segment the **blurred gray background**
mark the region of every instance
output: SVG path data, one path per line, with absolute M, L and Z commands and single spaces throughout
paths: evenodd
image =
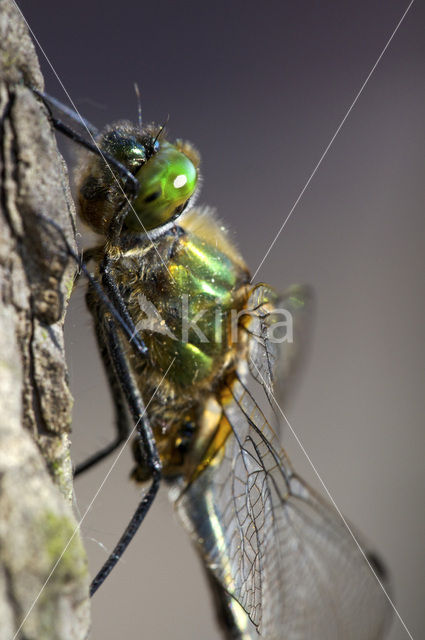
M 256 278 L 281 289 L 297 281 L 314 285 L 318 302 L 314 346 L 294 403 L 287 409 L 291 423 L 342 511 L 365 533 L 385 559 L 392 573 L 395 603 L 414 638 L 424 637 L 424 360 L 424 274 L 425 6 L 416 1 Z M 119 118 L 137 118 L 133 81 L 139 82 L 145 120 L 163 121 L 170 113 L 169 132 L 192 141 L 202 153 L 204 182 L 200 202 L 215 206 L 254 272 L 408 4 L 404 1 L 264 2 L 237 1 L 67 2 L 17 1 L 64 84 L 83 114 L 98 126 Z M 218 640 L 210 599 L 198 561 L 163 492 L 122 561 L 93 600 L 93 639 L 136 638 Z M 111 405 L 84 303 L 82 282 L 73 298 L 65 331 L 72 390 L 75 396 L 73 454 L 77 462 L 111 439 L 112 430 Z M 126 451 L 106 483 L 82 527 L 93 573 L 98 569 L 122 531 L 138 500 L 138 490 L 127 480 L 132 461 Z M 77 482 L 77 506 L 82 514 L 113 461 L 109 460 Z M 287 432 L 284 443 L 297 468 L 314 483 L 314 475 L 293 437 Z M 65 101 L 64 94 L 42 57 L 48 92 Z M 404 640 L 408 635 L 395 618 L 390 640 Z

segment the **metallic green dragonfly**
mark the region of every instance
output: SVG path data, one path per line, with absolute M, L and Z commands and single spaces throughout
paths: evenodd
M 117 438 L 110 445 L 77 467 L 76 474 L 97 463 L 127 439 L 131 427 L 127 407 L 138 429 L 134 444 L 135 467 L 131 477 L 150 486 L 113 552 L 92 583 L 92 595 L 116 564 L 143 520 L 163 479 L 169 486 L 176 509 L 204 563 L 214 593 L 223 632 L 227 638 L 282 640 L 314 639 L 375 640 L 384 636 L 389 616 L 388 599 L 337 511 L 295 473 L 265 413 L 267 403 L 281 402 L 293 379 L 311 301 L 308 287 L 293 287 L 281 296 L 266 284 L 251 285 L 248 267 L 210 209 L 193 206 L 199 185 L 199 155 L 192 145 L 181 140 L 167 141 L 162 127 L 119 122 L 94 135 L 97 144 L 83 143 L 89 149 L 81 159 L 77 177 L 80 218 L 99 234 L 99 244 L 84 255 L 95 264 L 95 278 L 90 279 L 87 298 L 116 409 Z M 365 552 L 374 570 L 384 582 L 384 569 L 374 554 Z M 79 142 L 80 138 L 56 120 L 56 126 Z

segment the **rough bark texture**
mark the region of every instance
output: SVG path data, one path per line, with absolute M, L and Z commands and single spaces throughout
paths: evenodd
M 74 213 L 65 166 L 56 146 L 54 135 L 45 109 L 27 86 L 44 87 L 35 52 L 24 22 L 11 0 L 0 0 L 0 640 L 19 638 L 30 640 L 66 639 L 81 640 L 87 637 L 89 624 L 87 562 L 71 508 L 72 478 L 69 445 L 72 400 L 68 387 L 63 342 L 63 322 L 66 305 L 72 287 L 75 265 L 66 254 L 59 234 L 38 216 L 53 220 L 61 226 L 72 247 L 74 240 Z M 54 566 L 65 549 L 62 559 Z

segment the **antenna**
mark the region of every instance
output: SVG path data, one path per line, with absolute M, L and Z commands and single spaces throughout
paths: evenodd
M 169 120 L 170 116 L 169 114 L 168 114 L 166 119 L 163 124 L 161 124 L 155 138 L 153 142 L 154 145 L 163 132 Z
M 140 94 L 139 87 L 137 82 L 134 82 L 134 88 L 136 95 L 138 110 L 138 121 L 140 132 L 142 129 L 142 112 Z

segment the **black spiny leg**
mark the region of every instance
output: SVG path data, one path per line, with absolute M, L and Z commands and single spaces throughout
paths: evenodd
M 138 335 L 137 330 L 130 315 L 124 299 L 114 278 L 111 273 L 111 259 L 106 252 L 99 270 L 102 274 L 102 284 L 108 296 L 118 311 L 125 321 L 127 325 L 133 329 L 134 335 L 129 339 L 130 343 Z
M 147 492 L 138 506 L 127 527 L 108 559 L 91 583 L 90 593 L 91 597 L 104 581 L 119 560 L 139 528 L 155 497 L 159 488 L 161 478 L 162 466 L 157 450 L 155 441 L 140 393 L 134 382 L 129 366 L 127 358 L 122 346 L 114 321 L 109 318 L 103 320 L 105 342 L 110 360 L 113 366 L 113 370 L 125 396 L 136 427 L 141 453 L 152 475 L 152 482 Z
M 105 371 L 111 391 L 111 395 L 114 402 L 116 437 L 110 444 L 93 454 L 83 462 L 77 465 L 75 469 L 74 476 L 78 475 L 93 467 L 115 451 L 127 438 L 130 432 L 130 426 L 126 400 L 116 376 L 114 372 L 113 367 L 106 344 L 102 325 L 96 311 L 100 305 L 89 305 L 89 308 L 93 315 L 96 335 L 98 345 Z
M 56 98 L 51 96 L 44 92 L 42 92 L 35 88 L 31 86 L 32 92 L 42 99 L 45 104 L 52 105 L 58 110 L 65 114 L 79 125 L 83 125 L 89 132 L 93 137 L 97 136 L 99 132 L 97 128 L 84 118 L 78 113 L 61 102 Z
M 112 167 L 117 170 L 119 175 L 126 180 L 122 190 L 129 193 L 130 198 L 136 196 L 139 190 L 139 185 L 138 181 L 128 168 L 126 167 L 113 156 L 105 150 L 101 150 L 94 138 L 97 133 L 97 129 L 92 125 L 68 108 L 55 99 L 51 99 L 48 95 L 32 88 L 33 92 L 42 99 L 49 112 L 52 123 L 55 129 L 59 131 L 72 140 L 92 152 L 96 155 L 101 157 L 112 172 Z M 79 122 L 86 127 L 93 141 L 89 141 L 53 115 L 50 108 L 51 103 L 58 109 L 62 111 L 68 116 Z

